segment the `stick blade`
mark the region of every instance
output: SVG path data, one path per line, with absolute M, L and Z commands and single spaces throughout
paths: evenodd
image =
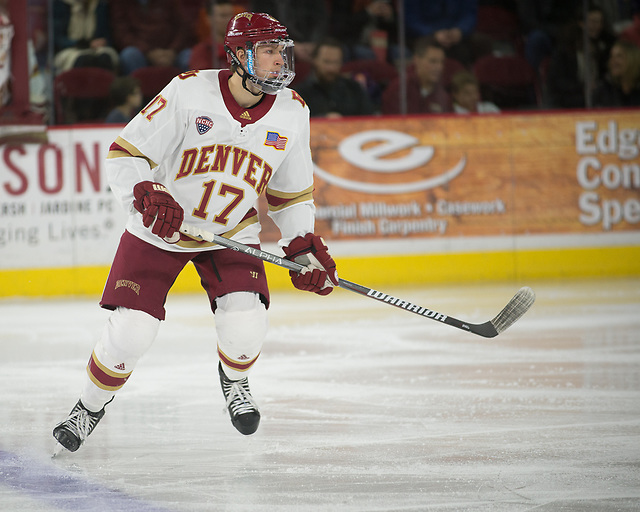
M 504 331 L 508 328 L 520 318 L 528 311 L 535 301 L 535 292 L 529 287 L 522 287 L 502 310 L 490 323 L 496 331 L 496 335 Z

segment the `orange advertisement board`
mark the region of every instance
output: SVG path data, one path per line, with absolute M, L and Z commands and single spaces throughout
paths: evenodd
M 315 171 L 316 231 L 333 240 L 361 240 L 384 237 L 418 239 L 555 234 L 638 233 L 640 226 L 640 110 L 599 112 L 595 111 L 512 115 L 361 118 L 336 122 L 313 120 L 311 142 Z M 277 241 L 278 231 L 271 225 L 265 227 L 267 241 Z

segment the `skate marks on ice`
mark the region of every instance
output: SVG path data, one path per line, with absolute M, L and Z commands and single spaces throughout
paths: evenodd
M 264 419 L 256 435 L 246 437 L 236 433 L 226 413 L 216 374 L 215 332 L 204 296 L 169 296 L 167 319 L 154 346 L 142 361 L 99 425 L 80 450 L 51 460 L 52 428 L 73 406 L 87 358 L 107 316 L 91 301 L 0 302 L 0 313 L 5 325 L 0 334 L 0 449 L 4 455 L 0 475 L 0 502 L 20 511 L 37 512 L 72 509 L 69 504 L 95 501 L 120 510 L 226 511 L 377 511 L 397 510 L 474 511 L 635 511 L 640 505 L 640 376 L 637 371 L 640 360 L 640 280 L 617 280 L 604 282 L 531 283 L 539 296 L 533 309 L 503 335 L 490 341 L 416 317 L 340 290 L 324 298 L 298 293 L 273 295 L 271 330 L 250 382 Z M 514 285 L 477 285 L 396 290 L 400 296 L 475 321 L 489 317 L 513 291 Z M 62 490 L 58 484 L 67 477 L 71 484 Z M 36 497 L 28 485 L 45 493 Z M 56 488 L 63 500 L 56 504 Z
M 128 495 L 124 492 L 115 488 L 109 488 L 97 482 L 92 482 L 92 478 L 81 474 L 77 475 L 49 464 L 2 450 L 0 450 L 0 493 L 3 511 L 18 511 L 25 512 L 47 510 L 94 512 L 135 510 L 137 512 L 169 512 L 170 509 L 155 505 Z

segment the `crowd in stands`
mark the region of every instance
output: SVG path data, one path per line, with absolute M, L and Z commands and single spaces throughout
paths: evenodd
M 302 95 L 314 117 L 433 113 L 495 113 L 506 110 L 640 106 L 640 0 L 590 0 L 585 16 L 583 0 L 307 0 L 53 0 L 54 77 L 59 77 L 73 68 L 101 68 L 113 74 L 108 105 L 103 100 L 89 117 L 106 119 L 110 122 L 125 122 L 136 113 L 142 101 L 148 101 L 176 74 L 191 69 L 226 68 L 227 62 L 222 42 L 229 18 L 244 10 L 270 13 L 287 26 L 295 45 L 297 75 L 291 87 Z M 403 1 L 405 47 L 398 46 L 398 1 Z M 72 87 L 63 84 L 53 91 L 54 96 L 63 95 Z M 74 122 L 83 121 L 76 116 L 68 117 Z M 75 107 L 68 102 L 62 110 Z

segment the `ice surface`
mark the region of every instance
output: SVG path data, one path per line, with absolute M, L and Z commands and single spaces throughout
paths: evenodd
M 522 284 L 533 286 L 538 302 L 520 321 L 491 341 L 339 289 L 327 298 L 299 292 L 273 294 L 270 331 L 261 356 L 249 379 L 255 398 L 261 407 L 262 423 L 255 436 L 243 437 L 230 425 L 217 379 L 214 324 L 204 295 L 171 295 L 157 342 L 142 360 L 92 436 L 78 452 L 50 459 L 55 445 L 50 431 L 76 403 L 86 361 L 109 313 L 97 307 L 97 297 L 86 300 L 0 300 L 0 511 L 97 511 L 176 512 L 199 511 L 628 511 L 640 509 L 640 278 L 390 289 L 385 292 L 470 322 L 491 320 Z

